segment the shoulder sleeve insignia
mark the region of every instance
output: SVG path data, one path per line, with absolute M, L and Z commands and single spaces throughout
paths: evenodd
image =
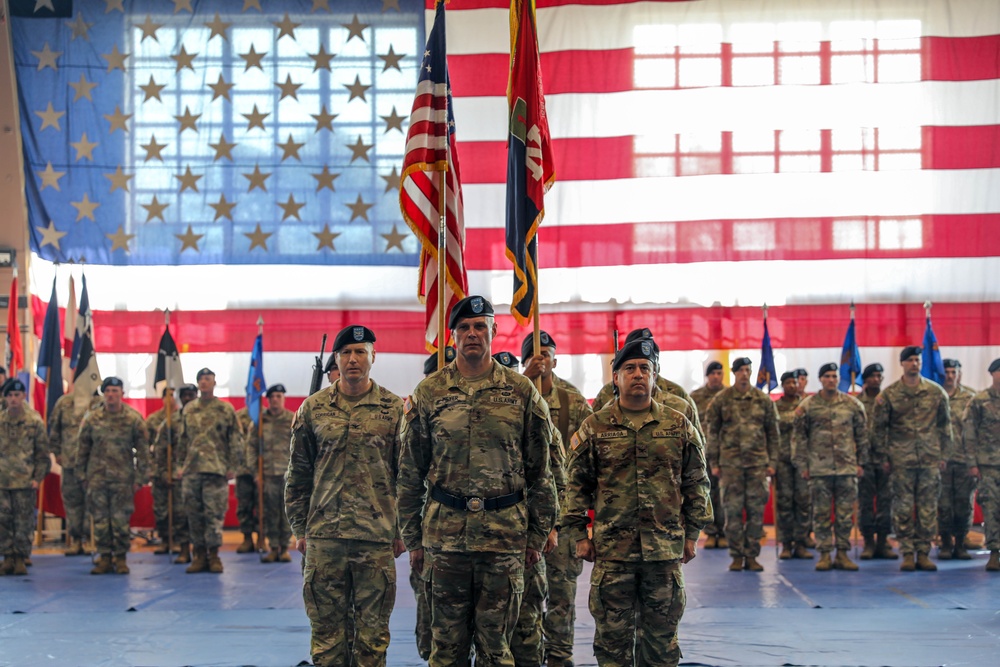
M 875 398 L 875 403 L 878 405 L 882 405 L 884 404 L 884 400 L 881 394 Z
M 794 411 L 796 416 L 800 416 L 806 413 L 802 406 L 798 407 L 797 407 L 795 411 Z
M 571 443 L 570 441 L 571 449 L 575 451 L 581 443 L 578 433 L 574 433 L 571 438 Z
M 411 396 L 408 395 L 404 400 L 403 403 L 404 414 L 408 414 L 413 406 Z

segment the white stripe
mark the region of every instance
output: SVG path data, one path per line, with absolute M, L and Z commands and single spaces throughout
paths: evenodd
M 881 0 L 877 2 L 850 2 L 832 3 L 827 0 L 700 0 L 696 2 L 646 2 L 592 6 L 570 5 L 537 9 L 539 51 L 624 49 L 643 46 L 638 26 L 666 26 L 663 42 L 678 28 L 674 42 L 682 44 L 703 40 L 707 31 L 716 42 L 739 43 L 746 33 L 746 26 L 770 25 L 775 27 L 774 39 L 804 41 L 834 40 L 849 34 L 864 38 L 896 39 L 926 36 L 962 37 L 1000 34 L 1000 5 L 993 0 Z M 447 37 L 449 54 L 509 53 L 508 8 L 463 10 L 456 8 L 448 11 Z M 428 27 L 433 24 L 433 9 L 426 12 Z

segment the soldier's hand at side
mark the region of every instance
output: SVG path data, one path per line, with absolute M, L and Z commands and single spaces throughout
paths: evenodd
M 887 461 L 887 462 L 883 463 L 882 465 L 884 472 L 889 473 L 891 472 L 891 463 Z
M 976 479 L 980 479 L 981 477 L 980 471 L 978 466 L 971 466 L 968 471 L 969 476 Z
M 409 552 L 409 557 L 411 568 L 417 572 L 422 573 L 424 562 L 424 550 L 421 548 Z
M 721 468 L 717 467 L 712 467 L 711 470 L 711 475 L 721 480 L 722 475 L 721 474 Z
M 857 477 L 859 478 L 863 478 L 864 476 L 864 468 L 861 466 L 857 466 Z
M 594 562 L 596 555 L 596 551 L 592 540 L 588 538 L 585 538 L 576 542 L 576 556 L 588 562 Z
M 946 470 L 947 466 L 947 461 L 940 461 L 939 464 L 939 470 L 943 472 Z
M 543 548 L 543 553 L 548 554 L 552 552 L 558 545 L 558 531 L 554 529 L 549 533 L 546 542 Z
M 56 455 L 55 458 L 57 464 L 62 465 L 62 459 L 61 455 Z
M 525 568 L 529 569 L 535 566 L 541 559 L 541 552 L 535 549 L 527 548 L 525 554 Z
M 773 478 L 776 474 L 776 471 L 774 467 L 770 466 L 769 465 L 766 469 L 766 471 L 768 476 Z
M 30 484 L 31 485 L 31 489 L 36 490 L 38 489 L 39 485 L 38 481 L 32 480 Z
M 307 554 L 306 553 L 307 543 L 306 538 L 302 537 L 297 539 L 295 546 L 296 550 L 303 555 Z
M 525 364 L 523 372 L 523 375 L 532 380 L 538 378 L 542 373 L 542 369 L 543 357 L 539 355 L 540 356 L 533 356 L 523 362 Z
M 231 472 L 227 472 L 226 477 L 227 481 L 235 479 L 235 473 Z
M 697 548 L 697 544 L 696 540 L 689 539 L 685 539 L 683 554 L 682 563 L 688 563 L 696 557 Z
M 801 476 L 803 479 L 808 481 L 810 478 L 810 474 L 808 470 L 809 469 L 803 469 L 801 472 Z
M 395 538 L 392 543 L 393 557 L 398 558 L 402 553 L 406 551 L 404 543 L 401 539 Z

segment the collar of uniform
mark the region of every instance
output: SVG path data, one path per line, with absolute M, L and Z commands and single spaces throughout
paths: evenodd
M 370 379 L 372 385 L 370 390 L 357 401 L 354 405 L 370 404 L 377 403 L 381 390 L 379 386 L 375 381 Z M 330 400 L 331 405 L 336 405 L 343 409 L 343 406 L 338 405 L 341 394 L 339 390 L 341 379 L 338 378 L 330 388 L 332 390 Z
M 752 400 L 755 396 L 755 387 L 752 386 L 748 388 L 748 390 L 744 392 L 740 392 L 732 386 L 727 389 L 731 390 L 728 392 L 731 397 L 736 400 Z
M 658 423 L 661 419 L 663 409 L 660 404 L 653 400 L 651 401 L 650 408 L 645 420 L 642 424 L 635 425 L 626 417 L 620 406 L 620 399 L 616 398 L 611 404 L 612 419 L 613 423 L 627 426 L 631 426 L 637 431 L 649 423 Z
M 1000 391 L 996 390 L 992 385 L 986 389 L 987 392 L 992 398 L 996 399 L 1000 399 Z
M 457 363 L 447 364 L 443 371 L 447 375 L 449 383 L 449 389 L 454 389 L 468 395 L 473 394 L 468 384 L 458 369 Z M 505 372 L 515 373 L 516 371 L 506 368 L 497 362 L 495 359 L 491 359 L 492 364 L 487 377 L 489 384 L 494 386 L 504 384 L 503 376 Z

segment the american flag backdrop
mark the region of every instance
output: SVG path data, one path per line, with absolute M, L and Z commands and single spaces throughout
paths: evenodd
M 546 216 L 537 236 L 541 325 L 557 339 L 561 373 L 593 396 L 606 377 L 612 330 L 649 326 L 657 336 L 664 373 L 688 388 L 701 383 L 702 364 L 724 351 L 760 360 L 762 304 L 766 303 L 777 373 L 804 365 L 814 382 L 819 364 L 838 360 L 852 300 L 862 363 L 883 362 L 890 380 L 898 376 L 897 349 L 922 341 L 925 300 L 932 301 L 934 328 L 943 355 L 962 359 L 968 385 L 986 386 L 985 367 L 1000 351 L 1000 4 L 992 0 L 885 0 L 836 4 L 819 0 L 709 0 L 641 2 L 538 0 L 537 23 L 550 132 L 560 179 L 546 196 Z M 63 303 L 72 261 L 85 260 L 100 369 L 125 377 L 133 397 L 143 398 L 167 307 L 187 376 L 206 364 L 217 371 L 221 390 L 239 398 L 259 313 L 265 320 L 268 378 L 304 396 L 321 334 L 355 322 L 370 325 L 379 337 L 374 377 L 404 395 L 418 381 L 424 352 L 424 313 L 415 296 L 419 246 L 398 213 L 396 186 L 422 51 L 434 7 L 390 0 L 343 2 L 28 1 L 22 9 L 72 7 L 62 18 L 11 17 L 33 247 L 30 283 L 41 313 L 55 273 Z M 509 1 L 453 0 L 448 5 L 448 59 L 462 165 L 469 292 L 487 295 L 503 313 L 510 302 L 510 265 L 504 254 Z M 503 314 L 494 350 L 517 350 L 527 330 Z

